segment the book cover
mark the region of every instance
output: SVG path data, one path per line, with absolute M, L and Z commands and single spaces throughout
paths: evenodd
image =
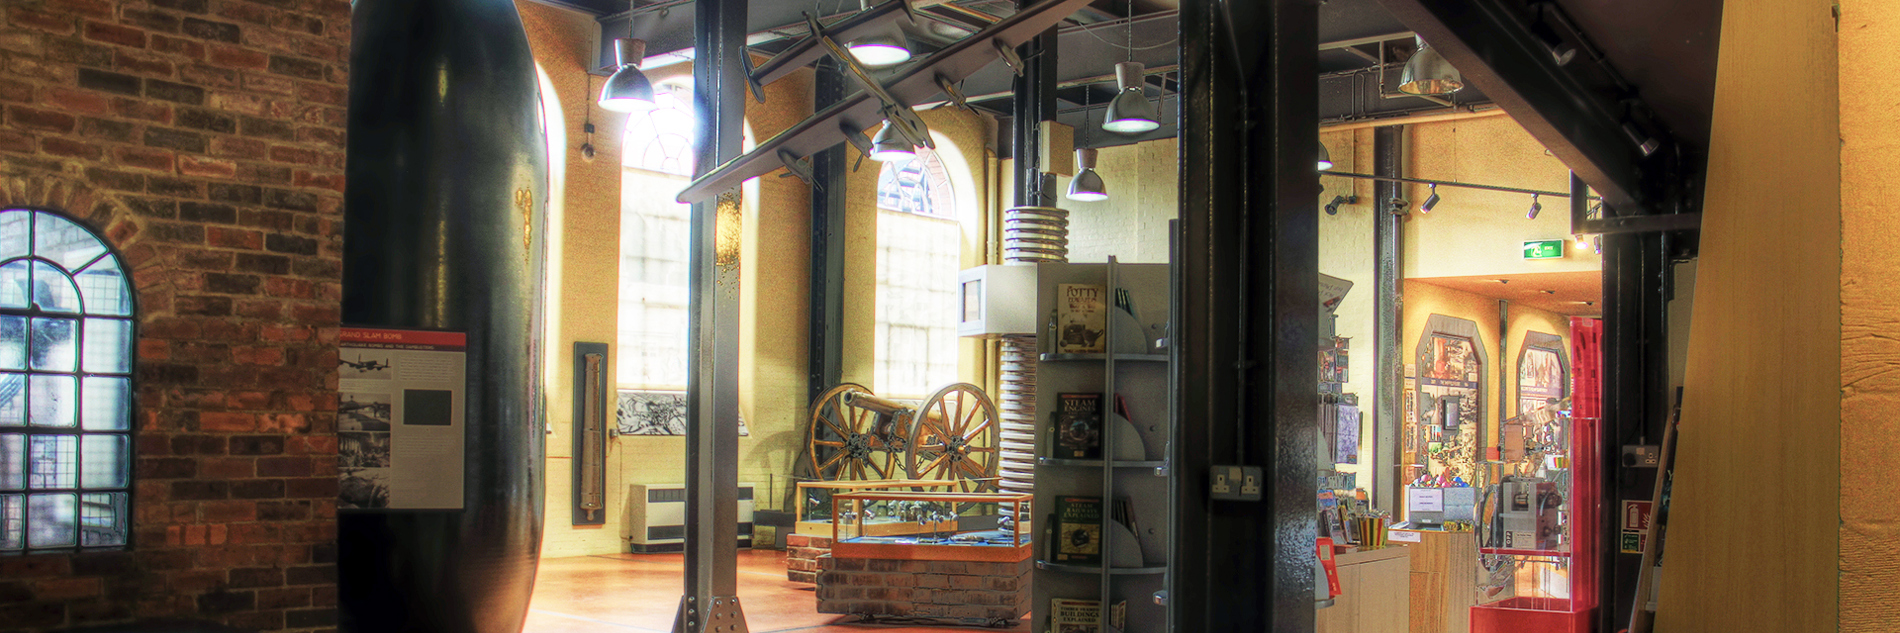
M 1060 393 L 1053 417 L 1053 434 L 1055 439 L 1051 456 L 1064 459 L 1100 459 L 1102 455 L 1101 444 L 1102 434 L 1101 393 Z
M 1063 496 L 1056 499 L 1057 533 L 1054 545 L 1054 560 L 1059 563 L 1091 565 L 1102 563 L 1102 533 L 1103 505 L 1100 497 Z
M 1057 315 L 1057 339 L 1056 352 L 1066 354 L 1105 353 L 1106 307 L 1104 299 L 1105 289 L 1102 285 L 1082 284 L 1058 284 Z
M 1056 598 L 1052 598 L 1051 603 L 1049 632 L 1054 633 L 1100 633 L 1101 607 L 1100 601 Z

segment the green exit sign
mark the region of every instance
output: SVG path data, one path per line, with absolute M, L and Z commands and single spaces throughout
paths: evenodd
M 1523 259 L 1531 260 L 1540 259 L 1555 259 L 1564 257 L 1564 246 L 1567 240 L 1559 239 L 1528 241 L 1523 242 Z

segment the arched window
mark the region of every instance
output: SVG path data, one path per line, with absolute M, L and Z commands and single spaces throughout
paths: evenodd
M 691 109 L 691 90 L 682 86 L 662 84 L 655 87 L 657 107 L 630 115 L 623 148 L 623 166 L 683 176 L 691 176 L 694 165 L 693 135 L 696 122 Z
M 877 192 L 878 210 L 875 387 L 879 394 L 922 397 L 958 378 L 956 293 L 962 241 L 952 190 L 942 159 L 932 150 L 919 148 L 916 157 L 906 162 L 885 162 L 881 168 Z
M 133 338 L 133 302 L 120 261 L 94 232 L 52 212 L 17 208 L 0 211 L 0 399 L 0 553 L 121 547 L 126 546 L 130 517 Z

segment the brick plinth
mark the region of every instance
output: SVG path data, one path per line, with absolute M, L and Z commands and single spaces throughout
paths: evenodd
M 816 583 L 819 570 L 819 559 L 830 554 L 831 538 L 799 534 L 791 534 L 786 536 L 787 548 L 787 576 L 790 581 L 804 583 Z
M 1031 561 L 999 562 L 930 561 L 847 558 L 835 558 L 828 555 L 818 558 L 817 591 L 819 613 L 989 621 L 1015 621 L 1030 611 Z

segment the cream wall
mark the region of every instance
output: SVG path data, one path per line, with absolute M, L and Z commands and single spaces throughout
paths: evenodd
M 1319 272 L 1353 282 L 1353 287 L 1336 310 L 1336 335 L 1350 338 L 1350 364 L 1344 392 L 1358 394 L 1362 418 L 1358 464 L 1337 466 L 1339 472 L 1358 473 L 1358 486 L 1370 492 L 1376 491 L 1375 440 L 1392 438 L 1374 438 L 1378 357 L 1376 351 L 1374 226 L 1376 217 L 1371 203 L 1373 182 L 1334 176 L 1321 176 L 1323 191 L 1318 203 L 1322 206 L 1336 196 L 1358 196 L 1359 204 L 1341 204 L 1336 215 L 1327 215 L 1319 208 Z M 1372 129 L 1321 132 L 1320 140 L 1334 161 L 1336 171 L 1366 173 L 1373 171 Z
M 1601 257 L 1593 252 L 1576 252 L 1572 239 L 1564 259 L 1524 260 L 1521 256 L 1522 241 L 1571 238 L 1568 198 L 1540 197 L 1542 211 L 1536 221 L 1525 218 L 1532 201 L 1529 195 L 1444 186 L 1436 188 L 1442 201 L 1429 213 L 1417 210 L 1431 193 L 1425 185 L 1405 185 L 1411 213 L 1403 224 L 1406 249 L 1403 277 L 1412 278 L 1601 270 Z M 1568 192 L 1570 170 L 1507 115 L 1407 125 L 1407 177 L 1495 185 L 1537 190 Z
M 1885 369 L 1900 364 L 1900 347 L 1894 344 L 1895 314 L 1900 314 L 1900 260 L 1890 248 L 1900 242 L 1900 219 L 1888 209 L 1900 193 L 1900 112 L 1893 105 L 1900 102 L 1900 58 L 1894 55 L 1894 42 L 1900 39 L 1900 5 L 1887 0 L 1843 0 L 1839 33 L 1842 248 L 1841 448 L 1840 513 L 1840 631 L 1852 633 L 1890 631 L 1900 626 L 1900 521 L 1895 520 L 1894 509 L 1900 508 L 1900 488 L 1892 477 L 1900 450 L 1900 424 L 1893 412 L 1900 409 L 1900 377 Z
M 1168 259 L 1168 222 L 1178 215 L 1178 182 L 1172 166 L 1178 164 L 1176 139 L 1169 138 L 1103 148 L 1099 151 L 1096 171 L 1104 180 L 1110 196 L 1108 200 L 1093 202 L 1069 200 L 1066 195 L 1072 177 L 1056 177 L 1059 207 L 1070 211 L 1069 261 L 1076 263 L 1101 263 L 1112 255 L 1124 263 L 1166 263 Z
M 1700 246 L 1667 547 L 1655 630 L 1676 633 L 1747 631 L 1790 633 L 1845 630 L 1894 631 L 1893 598 L 1893 452 L 1892 395 L 1900 390 L 1881 357 L 1891 355 L 1893 289 L 1892 222 L 1881 218 L 1892 198 L 1871 198 L 1891 175 L 1873 156 L 1892 157 L 1892 89 L 1876 85 L 1890 80 L 1894 10 L 1863 1 L 1844 6 L 1840 31 L 1856 46 L 1837 50 L 1833 3 L 1822 0 L 1758 0 L 1727 3 L 1723 9 Z M 1843 158 L 1854 161 L 1854 187 L 1843 187 Z M 1844 436 L 1864 445 L 1844 449 Z M 1843 205 L 1851 218 L 1843 232 Z

